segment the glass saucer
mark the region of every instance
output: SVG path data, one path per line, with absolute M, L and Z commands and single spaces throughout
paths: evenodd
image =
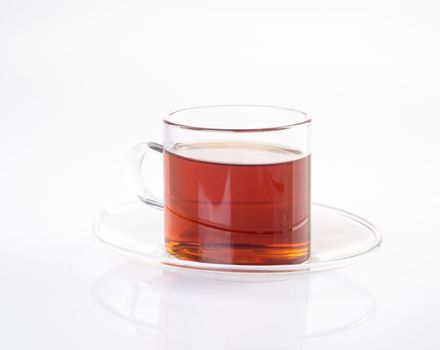
M 138 201 L 133 201 L 104 212 L 97 217 L 94 222 L 94 230 L 97 238 L 110 247 L 122 253 L 169 269 L 186 271 L 191 273 L 198 272 L 206 272 L 233 275 L 240 279 L 238 275 L 285 274 L 318 271 L 339 268 L 355 262 L 365 257 L 377 249 L 381 242 L 381 236 L 370 222 L 354 214 L 322 204 L 312 204 L 312 233 L 311 256 L 309 260 L 301 264 L 283 265 L 241 265 L 206 263 L 183 260 L 178 259 L 168 254 L 164 249 L 163 236 L 163 212 Z

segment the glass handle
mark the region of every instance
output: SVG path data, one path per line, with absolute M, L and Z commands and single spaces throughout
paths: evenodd
M 129 190 L 137 196 L 141 201 L 158 209 L 163 210 L 164 205 L 163 200 L 152 194 L 145 184 L 145 175 L 142 170 L 144 160 L 148 153 L 152 150 L 163 153 L 163 146 L 157 143 L 151 142 L 139 144 L 133 147 L 129 154 L 126 166 L 125 173 L 126 183 Z

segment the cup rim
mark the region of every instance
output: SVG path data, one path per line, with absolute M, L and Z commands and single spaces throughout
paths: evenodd
M 203 105 L 184 108 L 172 112 L 162 119 L 163 123 L 168 125 L 190 130 L 201 131 L 235 132 L 257 132 L 274 131 L 288 129 L 297 126 L 311 123 L 312 119 L 309 115 L 299 109 L 269 105 L 257 104 L 219 104 L 215 105 Z M 204 109 L 208 110 L 215 108 L 257 108 L 275 110 L 295 113 L 296 116 L 300 115 L 301 117 L 298 121 L 294 121 L 277 126 L 263 127 L 254 128 L 250 127 L 248 128 L 210 127 L 193 125 L 192 123 L 179 122 L 175 120 L 177 115 L 182 112 L 193 111 Z

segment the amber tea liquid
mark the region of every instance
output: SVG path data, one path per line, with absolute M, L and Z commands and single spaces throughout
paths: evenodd
M 179 145 L 164 154 L 165 186 L 165 238 L 167 251 L 180 259 L 212 263 L 265 265 L 301 263 L 308 259 L 310 251 L 310 156 L 297 151 L 264 145 L 240 143 L 198 143 L 200 144 Z

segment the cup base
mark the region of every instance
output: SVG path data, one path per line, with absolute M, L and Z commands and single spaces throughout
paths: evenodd
M 290 245 L 286 244 L 282 245 L 235 245 L 207 244 L 180 242 L 166 242 L 165 247 L 167 252 L 178 259 L 207 263 L 242 265 L 283 265 L 300 264 L 308 260 L 309 256 L 309 243 L 297 244 Z

